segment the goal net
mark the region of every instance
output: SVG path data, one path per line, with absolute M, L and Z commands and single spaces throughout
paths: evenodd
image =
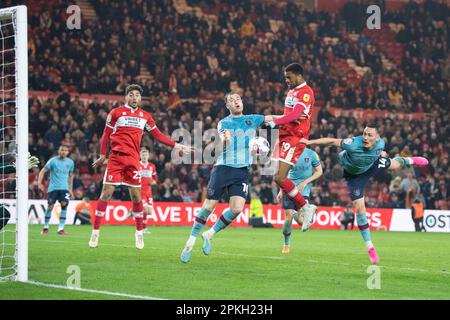
M 11 280 L 28 281 L 28 171 L 27 167 L 28 149 L 28 81 L 27 74 L 28 70 L 27 47 L 27 10 L 25 6 L 12 7 L 0 9 L 0 229 L 0 280 Z

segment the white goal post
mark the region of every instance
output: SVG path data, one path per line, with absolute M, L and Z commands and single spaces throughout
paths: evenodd
M 15 115 L 11 111 L 10 116 L 14 118 L 15 137 L 8 141 L 2 141 L 2 146 L 9 142 L 16 153 L 15 160 L 16 165 L 15 188 L 16 208 L 16 214 L 17 218 L 14 256 L 15 262 L 12 279 L 20 281 L 28 281 L 28 60 L 27 37 L 27 9 L 25 5 L 0 9 L 0 86 L 0 99 L 3 117 L 15 105 Z M 2 130 L 10 129 L 3 118 L 2 125 Z M 2 188 L 3 196 L 0 201 L 6 198 Z

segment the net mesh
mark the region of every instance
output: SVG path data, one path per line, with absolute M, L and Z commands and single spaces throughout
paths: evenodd
M 0 267 L 0 280 L 4 280 L 13 278 L 17 275 L 16 242 L 16 230 L 15 199 L 17 198 L 16 183 L 16 173 L 6 173 L 13 168 L 16 157 L 17 144 L 16 137 L 16 40 L 16 24 L 14 11 L 8 10 L 0 10 L 0 167 Z

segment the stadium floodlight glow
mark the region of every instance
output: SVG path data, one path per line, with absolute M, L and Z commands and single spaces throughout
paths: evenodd
M 11 225 L 5 226 L 0 232 L 2 233 L 0 253 L 0 279 L 11 279 L 21 281 L 28 281 L 28 152 L 28 68 L 27 35 L 27 6 L 17 6 L 0 9 L 0 107 L 1 115 L 0 119 L 2 166 L 7 161 L 15 161 L 16 173 L 14 179 L 1 177 L 0 182 L 1 205 L 5 205 L 7 200 L 15 197 L 15 201 L 8 209 L 12 211 L 15 203 L 16 218 L 15 244 L 5 243 L 9 241 L 13 242 L 6 232 L 11 229 Z M 4 254 L 9 246 L 13 246 L 14 250 L 11 265 L 5 265 Z M 15 188 L 8 184 L 8 180 L 15 180 Z M 10 224 L 15 222 L 10 220 Z

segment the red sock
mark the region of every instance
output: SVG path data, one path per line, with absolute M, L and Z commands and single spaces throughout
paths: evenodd
M 141 200 L 140 202 L 134 203 L 133 201 L 133 212 L 135 216 L 136 228 L 137 231 L 139 231 L 143 230 L 143 205 Z
M 298 190 L 295 185 L 290 179 L 286 178 L 279 186 L 283 192 L 285 194 L 295 203 L 297 210 L 298 210 L 303 207 L 306 203 L 305 199 L 304 198 Z
M 105 214 L 107 206 L 107 202 L 105 202 L 99 199 L 97 202 L 96 208 L 94 221 L 94 225 L 93 229 L 95 230 L 99 230 L 101 225 L 102 219 Z

